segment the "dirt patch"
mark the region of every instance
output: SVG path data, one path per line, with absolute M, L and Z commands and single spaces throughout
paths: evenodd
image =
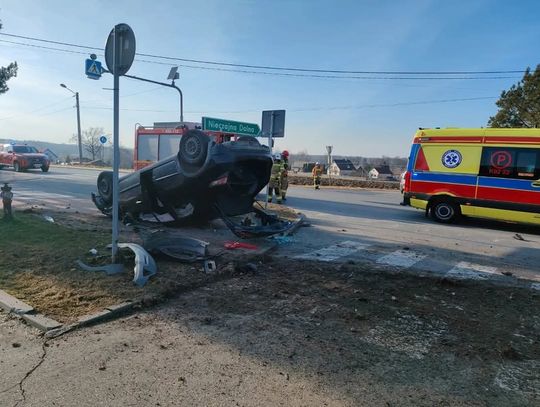
M 134 254 L 130 251 L 122 251 L 125 268 L 123 273 L 111 277 L 99 272 L 85 272 L 74 263 L 78 258 L 89 265 L 110 264 L 110 220 L 98 213 L 90 214 L 71 210 L 53 211 L 37 206 L 18 207 L 13 222 L 0 222 L 0 246 L 2 250 L 2 261 L 0 265 L 0 288 L 32 306 L 39 312 L 65 323 L 75 321 L 78 317 L 100 311 L 106 307 L 129 300 L 140 300 L 148 304 L 158 302 L 174 294 L 201 286 L 233 272 L 238 261 L 247 251 L 243 250 L 227 251 L 223 249 L 224 242 L 239 240 L 222 225 L 209 224 L 197 229 L 186 229 L 186 235 L 215 243 L 210 246 L 210 256 L 219 266 L 216 273 L 206 274 L 201 262 L 185 264 L 173 261 L 165 257 L 157 257 L 158 274 L 152 277 L 144 288 L 133 285 Z M 120 240 L 141 244 L 140 227 L 120 226 Z M 298 216 L 292 209 L 276 205 L 268 209 L 290 220 Z M 97 255 L 90 254 L 89 249 L 96 249 Z M 265 242 L 254 241 L 257 248 Z
M 450 287 L 443 281 L 404 275 L 374 272 L 368 265 L 336 265 L 267 258 L 257 261 L 257 271 L 241 273 L 228 280 L 182 296 L 182 314 L 171 308 L 171 317 L 182 320 L 179 324 L 208 337 L 211 343 L 225 343 L 263 365 L 276 366 L 286 379 L 287 387 L 307 381 L 315 388 L 322 389 L 347 401 L 335 405 L 407 405 L 424 406 L 441 405 L 516 406 L 533 405 L 540 397 L 538 370 L 540 359 L 540 320 L 536 312 L 540 307 L 540 296 L 524 289 L 493 287 L 479 281 Z M 315 404 L 322 405 L 327 399 L 322 396 Z M 278 394 L 273 399 L 277 405 L 280 399 Z

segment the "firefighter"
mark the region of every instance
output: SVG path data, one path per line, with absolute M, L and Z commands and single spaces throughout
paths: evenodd
M 4 219 L 7 220 L 12 219 L 12 213 L 11 204 L 12 206 L 13 193 L 11 192 L 12 188 L 6 183 L 3 184 L 5 185 L 0 188 L 0 197 L 2 200 L 4 216 Z
M 274 192 L 276 196 L 276 202 L 281 205 L 282 201 L 282 197 L 280 192 L 281 176 L 283 168 L 281 160 L 281 154 L 277 152 L 274 156 L 274 162 L 271 169 L 271 174 L 269 184 L 268 202 L 272 202 L 273 196 Z
M 313 178 L 314 186 L 315 189 L 320 189 L 321 180 L 322 170 L 321 166 L 320 166 L 319 162 L 316 162 L 316 163 L 312 170 L 312 174 Z
M 286 149 L 281 153 L 282 163 L 282 169 L 280 183 L 281 192 L 281 196 L 283 201 L 286 201 L 286 195 L 288 187 L 288 180 L 289 160 L 288 162 L 289 153 Z

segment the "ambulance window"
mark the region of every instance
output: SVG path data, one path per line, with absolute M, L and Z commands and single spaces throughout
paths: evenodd
M 516 163 L 517 174 L 516 174 L 518 178 L 535 178 L 535 174 L 537 166 L 537 152 L 533 150 L 526 150 L 524 151 L 518 151 L 517 158 L 517 165 Z
M 536 179 L 540 176 L 540 172 L 538 166 L 538 150 L 525 148 L 489 147 L 483 149 L 480 170 L 480 175 L 483 176 L 507 178 L 530 179 Z
M 158 161 L 158 135 L 139 135 L 138 142 L 138 160 L 143 161 Z

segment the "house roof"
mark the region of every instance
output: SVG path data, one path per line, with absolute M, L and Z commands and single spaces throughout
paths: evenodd
M 335 159 L 334 162 L 339 169 L 341 170 L 345 170 L 352 171 L 356 170 L 356 169 L 351 161 L 347 159 Z
M 392 172 L 389 167 L 388 165 L 381 165 L 383 166 L 378 166 L 374 168 L 379 174 L 392 174 Z

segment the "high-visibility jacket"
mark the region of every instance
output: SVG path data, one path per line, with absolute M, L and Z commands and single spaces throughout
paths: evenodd
M 321 167 L 316 165 L 312 170 L 312 176 L 316 177 L 320 177 L 322 174 L 322 169 Z
M 275 180 L 279 180 L 281 177 L 283 169 L 283 165 L 279 162 L 274 162 L 271 169 L 271 179 Z

